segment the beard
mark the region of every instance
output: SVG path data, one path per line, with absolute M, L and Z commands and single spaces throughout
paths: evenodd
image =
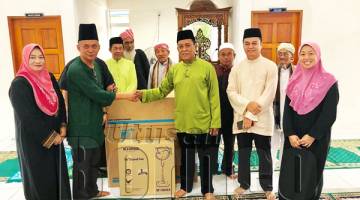
M 128 59 L 129 60 L 133 61 L 136 53 L 134 48 L 132 51 L 128 51 L 124 50 L 124 58 Z

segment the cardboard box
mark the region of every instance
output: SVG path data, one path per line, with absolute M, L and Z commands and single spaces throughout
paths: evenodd
M 125 100 L 117 100 L 113 102 L 108 111 L 108 116 L 110 120 L 149 120 L 147 119 L 155 120 L 170 119 L 174 119 L 175 103 L 174 98 L 164 98 L 164 99 L 147 103 L 136 102 L 132 102 Z
M 115 101 L 110 107 L 108 111 L 109 115 L 109 120 L 104 132 L 105 134 L 105 141 L 107 162 L 108 180 L 110 187 L 119 187 L 119 178 L 118 143 L 125 139 L 140 139 L 163 138 L 169 138 L 176 139 L 176 132 L 174 126 L 174 98 L 165 98 L 165 99 L 148 103 L 132 102 L 124 100 Z
M 106 137 L 105 139 L 106 151 L 107 163 L 108 181 L 110 187 L 119 187 L 119 173 L 118 148 L 118 144 L 129 139 L 135 139 L 140 140 L 160 138 L 168 138 L 174 140 L 176 139 L 176 133 L 174 127 L 173 122 L 166 122 L 152 121 L 148 120 L 145 122 L 136 121 L 138 122 L 128 121 L 116 121 L 120 123 L 120 124 L 115 124 L 115 121 L 110 121 L 107 126 L 105 130 Z M 177 158 L 179 159 L 180 154 L 176 154 Z M 124 122 L 129 122 L 129 124 L 121 124 Z M 136 122 L 138 124 L 132 124 Z M 178 165 L 181 162 L 177 162 Z
M 136 196 L 159 195 L 164 195 L 171 196 L 175 191 L 175 172 L 174 149 L 174 141 L 165 139 L 141 140 L 127 139 L 118 143 L 119 167 L 120 189 L 120 196 Z

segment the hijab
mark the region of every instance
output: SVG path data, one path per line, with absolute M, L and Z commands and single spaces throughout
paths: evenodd
M 307 42 L 302 44 L 299 50 L 299 56 L 302 48 L 306 45 L 310 46 L 315 51 L 317 58 L 317 63 L 309 69 L 304 68 L 299 60 L 296 68 L 289 81 L 286 91 L 287 96 L 290 98 L 290 106 L 300 115 L 304 115 L 310 112 L 318 106 L 325 97 L 328 91 L 335 82 L 337 81 L 333 75 L 325 71 L 322 64 L 321 58 L 321 54 L 319 46 L 315 43 L 311 42 Z
M 58 108 L 59 101 L 56 93 L 53 86 L 50 75 L 48 71 L 45 66 L 39 71 L 35 71 L 31 68 L 29 63 L 31 52 L 36 48 L 40 49 L 40 50 L 44 56 L 44 51 L 42 47 L 37 44 L 32 43 L 27 45 L 23 48 L 22 57 L 22 62 L 19 70 L 16 75 L 16 77 L 20 76 L 25 78 L 30 84 L 32 88 L 34 95 L 35 100 L 37 105 L 41 111 L 50 116 L 56 115 Z

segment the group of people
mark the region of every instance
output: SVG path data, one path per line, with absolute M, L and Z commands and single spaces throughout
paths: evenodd
M 116 99 L 126 99 L 132 101 L 150 102 L 165 98 L 173 89 L 175 94 L 175 126 L 181 150 L 180 189 L 173 194 L 176 198 L 185 196 L 192 191 L 195 168 L 195 153 L 198 152 L 201 186 L 201 191 L 206 199 L 215 199 L 213 183 L 213 175 L 217 170 L 217 156 L 221 135 L 224 142 L 224 155 L 221 164 L 221 171 L 231 179 L 238 179 L 239 187 L 233 192 L 241 197 L 250 187 L 250 157 L 254 141 L 259 160 L 259 181 L 267 199 L 271 200 L 276 198 L 273 189 L 273 160 L 277 160 L 275 151 L 280 150 L 281 167 L 278 193 L 280 199 L 318 199 L 322 189 L 322 176 L 330 141 L 331 127 L 336 118 L 336 110 L 339 97 L 336 78 L 323 69 L 319 46 L 314 43 L 304 43 L 299 48 L 299 61 L 296 67 L 293 63 L 295 49 L 290 43 L 281 43 L 277 49 L 279 65 L 261 55 L 262 41 L 261 31 L 257 27 L 244 30 L 243 45 L 246 58 L 234 66 L 235 50 L 231 43 L 223 43 L 219 49 L 219 63 L 215 67 L 210 63 L 196 56 L 196 42 L 192 30 L 179 31 L 177 35 L 177 49 L 179 53 L 179 62 L 174 65 L 169 57 L 169 46 L 162 42 L 153 47 L 158 60 L 151 68 L 143 51 L 134 48 L 134 33 L 129 29 L 109 40 L 109 47 L 112 57 L 105 62 L 96 57 L 100 48 L 95 24 L 80 24 L 77 48 L 80 55 L 74 59 L 66 66 L 58 84 L 52 74 L 47 71 L 44 52 L 39 44 L 29 44 L 24 47 L 21 67 L 11 85 L 9 93 L 15 116 L 17 149 L 23 181 L 25 198 L 30 199 L 85 199 L 110 195 L 97 187 L 98 171 L 104 148 L 104 134 L 103 127 L 107 119 L 107 107 Z M 73 190 L 71 195 L 63 144 L 65 137 L 71 147 L 73 161 Z M 235 137 L 238 145 L 238 174 L 234 173 L 233 160 Z M 50 135 L 54 136 L 52 146 L 44 146 Z M 313 164 L 302 166 L 304 162 L 296 162 L 297 158 Z M 301 174 L 297 169 L 296 164 L 300 165 Z

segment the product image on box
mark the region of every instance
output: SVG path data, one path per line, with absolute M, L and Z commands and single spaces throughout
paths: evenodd
M 157 188 L 158 187 L 169 187 L 170 185 L 170 183 L 165 180 L 165 173 L 164 171 L 165 167 L 164 167 L 166 160 L 168 160 L 171 153 L 171 149 L 167 147 L 157 147 L 156 150 L 156 160 L 157 158 L 160 162 L 161 170 L 161 175 L 160 180 L 156 181 Z
M 171 196 L 175 191 L 175 170 L 174 147 L 174 141 L 165 139 L 137 140 L 131 139 L 127 139 L 118 143 L 118 157 L 119 174 L 120 196 L 136 196 L 159 195 L 164 195 Z
M 144 194 L 146 188 L 141 188 L 142 184 L 138 183 L 144 182 L 148 182 L 149 177 L 148 168 L 148 160 L 147 160 L 145 152 L 135 147 L 124 147 L 129 153 L 124 158 L 125 177 L 124 181 L 125 185 L 125 193 L 131 193 Z

